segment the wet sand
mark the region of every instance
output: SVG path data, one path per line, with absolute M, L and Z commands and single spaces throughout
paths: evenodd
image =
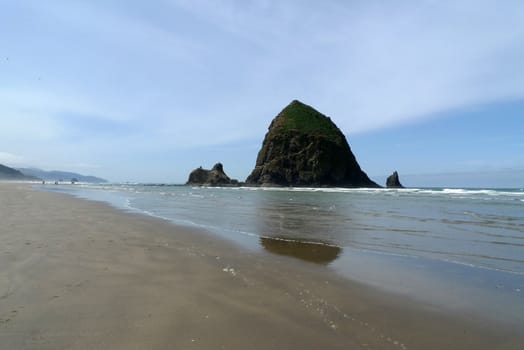
M 0 348 L 7 349 L 322 349 L 521 349 L 524 338 L 518 331 L 466 314 L 454 314 L 399 296 L 388 294 L 340 277 L 327 271 L 325 267 L 274 254 L 251 252 L 203 232 L 145 216 L 121 212 L 104 204 L 74 198 L 66 195 L 35 190 L 28 185 L 1 183 L 0 191 Z

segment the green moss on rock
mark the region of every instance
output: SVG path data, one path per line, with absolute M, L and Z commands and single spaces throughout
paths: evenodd
M 321 135 L 338 139 L 341 138 L 340 131 L 328 116 L 327 117 L 310 106 L 304 104 L 297 100 L 293 100 L 289 105 L 282 110 L 275 120 L 275 125 L 273 126 L 283 132 L 299 132 L 304 134 L 317 135 Z

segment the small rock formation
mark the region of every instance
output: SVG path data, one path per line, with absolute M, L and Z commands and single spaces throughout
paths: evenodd
M 269 128 L 257 157 L 255 168 L 245 182 L 250 185 L 287 186 L 316 186 L 365 187 L 381 187 L 374 182 L 362 171 L 351 150 L 344 135 L 330 119 L 313 108 L 295 99 L 277 115 L 270 124 Z
M 189 178 L 186 184 L 189 185 L 207 185 L 212 186 L 235 185 L 239 184 L 237 180 L 231 179 L 226 175 L 223 169 L 223 165 L 220 163 L 216 163 L 211 170 L 204 169 L 200 167 L 194 170 L 190 173 Z
M 389 188 L 404 188 L 404 186 L 400 183 L 398 173 L 397 171 L 394 171 L 393 174 L 388 177 L 386 181 L 386 187 Z

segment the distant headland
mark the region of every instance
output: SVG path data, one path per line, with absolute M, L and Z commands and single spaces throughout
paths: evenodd
M 63 171 L 47 171 L 35 168 L 13 168 L 0 164 L 0 180 L 9 181 L 35 181 L 70 182 L 103 183 L 108 181 L 105 179 L 93 176 L 78 174 L 78 173 Z
M 36 181 L 40 180 L 38 177 L 27 175 L 16 169 L 8 167 L 4 165 L 0 164 L 0 180 L 7 180 L 28 181 Z

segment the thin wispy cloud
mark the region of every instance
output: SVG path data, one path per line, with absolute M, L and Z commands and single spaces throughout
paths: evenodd
M 387 126 L 401 121 L 421 118 L 444 110 L 505 99 L 521 98 L 524 94 L 522 62 L 524 58 L 524 50 L 520 44 L 524 39 L 523 15 L 524 5 L 518 2 L 471 1 L 359 2 L 289 2 L 273 6 L 265 1 L 248 2 L 228 1 L 174 1 L 179 5 L 194 11 L 195 15 L 236 36 L 240 42 L 250 41 L 259 46 L 266 57 L 263 82 L 284 81 L 277 89 L 283 95 L 295 92 L 341 119 L 346 130 L 354 132 Z M 294 86 L 295 81 L 303 86 Z
M 26 161 L 24 157 L 14 154 L 7 152 L 0 152 L 0 164 L 8 164 L 12 166 L 17 166 L 24 165 Z
M 38 5 L 35 9 L 55 19 L 78 36 L 77 40 L 86 45 L 80 52 L 93 51 L 101 58 L 86 66 L 88 75 L 81 75 L 80 67 L 72 67 L 79 74 L 77 82 L 72 75 L 57 82 L 63 86 L 73 83 L 77 89 L 99 101 L 113 100 L 126 111 L 125 104 L 134 105 L 139 94 L 145 94 L 144 109 L 152 108 L 151 119 L 160 118 L 178 102 L 182 105 L 186 101 L 212 104 L 212 110 L 196 106 L 184 106 L 184 113 L 206 120 L 217 117 L 235 122 L 252 116 L 238 116 L 229 112 L 232 102 L 253 104 L 266 112 L 280 108 L 282 103 L 294 97 L 299 97 L 334 115 L 349 133 L 386 126 L 404 120 L 416 119 L 443 110 L 504 99 L 512 99 L 524 96 L 524 88 L 515 75 L 524 75 L 522 68 L 524 32 L 521 15 L 524 6 L 516 2 L 495 3 L 486 1 L 373 3 L 367 2 L 304 2 L 292 1 L 276 4 L 265 1 L 172 1 L 161 7 L 172 12 L 172 23 L 153 22 L 154 18 L 140 18 L 135 12 L 102 3 L 62 3 L 58 6 Z M 94 86 L 89 75 L 93 69 L 98 83 Z M 185 118 L 174 114 L 167 116 L 183 123 Z M 280 104 L 270 108 L 264 107 L 276 99 Z M 72 51 L 70 59 L 84 61 Z M 160 99 L 148 97 L 159 91 Z M 193 22 L 187 20 L 186 16 L 193 16 Z

